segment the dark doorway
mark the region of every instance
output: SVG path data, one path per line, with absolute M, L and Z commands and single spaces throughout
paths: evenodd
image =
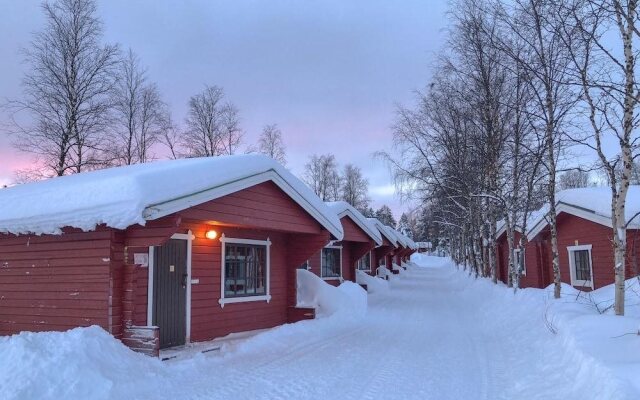
M 187 271 L 187 240 L 170 239 L 165 245 L 154 247 L 153 266 L 153 325 L 159 326 L 160 348 L 166 348 L 185 344 L 186 332 L 186 288 L 188 276 Z

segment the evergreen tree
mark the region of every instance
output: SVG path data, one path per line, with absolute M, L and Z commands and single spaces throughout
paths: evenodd
M 383 205 L 376 211 L 375 216 L 382 223 L 391 227 L 395 227 L 396 225 L 396 221 L 391 210 L 389 206 L 385 205 Z

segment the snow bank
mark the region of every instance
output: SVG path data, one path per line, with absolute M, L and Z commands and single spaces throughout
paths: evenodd
M 235 155 L 229 156 L 169 160 L 119 167 L 49 179 L 44 181 L 14 186 L 0 191 L 0 232 L 16 233 L 57 234 L 65 226 L 91 230 L 101 223 L 120 230 L 135 224 L 145 225 L 145 213 L 164 203 L 198 194 L 200 202 L 210 200 L 229 193 L 220 187 L 248 178 L 253 185 L 271 179 L 289 192 L 305 207 L 337 238 L 341 238 L 343 234 L 341 223 L 335 212 L 326 206 L 304 183 L 275 161 L 263 155 Z M 217 194 L 207 197 L 202 193 L 217 190 Z
M 448 267 L 452 266 L 452 262 L 450 258 L 446 257 L 431 256 L 421 253 L 415 253 L 411 255 L 411 260 L 416 266 L 421 267 L 436 267 L 434 268 Z
M 128 389 L 137 380 L 156 378 L 162 373 L 160 361 L 138 353 L 133 352 L 100 327 L 93 326 L 88 328 L 78 328 L 65 332 L 24 332 L 16 335 L 0 338 L 0 396 L 4 399 L 34 399 L 45 398 L 68 399 L 89 399 L 128 398 Z
M 579 291 L 569 285 L 562 284 L 562 298 L 553 299 L 553 286 L 544 289 L 528 288 L 516 291 L 503 285 L 495 285 L 488 279 L 475 279 L 462 269 L 451 268 L 452 274 L 456 275 L 467 302 L 476 303 L 484 302 L 485 311 L 478 317 L 493 320 L 504 318 L 523 318 L 523 338 L 528 330 L 538 329 L 542 324 L 557 342 L 559 362 L 579 367 L 578 379 L 573 385 L 588 387 L 593 397 L 607 399 L 637 398 L 640 394 L 640 382 L 637 378 L 640 374 L 640 337 L 637 330 L 640 325 L 640 297 L 631 290 L 627 299 L 626 317 L 613 316 L 610 307 L 613 297 L 613 285 L 588 293 Z M 638 288 L 630 279 L 628 286 Z M 519 332 L 512 332 L 516 337 Z M 528 342 L 522 345 L 530 346 Z
M 337 313 L 346 314 L 352 317 L 361 317 L 365 315 L 367 307 L 367 295 L 363 288 L 357 284 L 346 280 L 337 287 L 328 284 L 318 276 L 306 270 L 297 269 L 297 305 L 301 307 L 311 307 L 316 309 L 316 315 L 319 317 L 326 317 Z
M 279 357 L 281 353 L 290 352 L 294 346 L 306 347 L 310 341 L 317 340 L 322 342 L 340 332 L 348 330 L 362 322 L 367 310 L 367 292 L 358 284 L 348 281 L 343 282 L 337 287 L 330 285 L 313 273 L 299 268 L 297 272 L 297 305 L 301 307 L 312 307 L 316 309 L 316 319 L 300 321 L 296 323 L 282 325 L 259 334 L 244 341 L 223 346 L 223 353 L 235 356 L 246 356 L 253 358 L 258 351 L 262 356 Z
M 370 293 L 381 293 L 389 291 L 389 284 L 387 280 L 378 277 L 372 276 L 362 271 L 358 270 L 356 272 L 356 280 L 358 284 L 363 284 L 367 286 L 367 291 Z
M 376 276 L 381 278 L 384 279 L 388 279 L 392 277 L 393 275 L 391 271 L 385 266 L 379 266 L 376 270 Z

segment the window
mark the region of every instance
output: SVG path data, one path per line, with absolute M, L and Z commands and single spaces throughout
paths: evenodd
M 311 269 L 310 265 L 309 260 L 307 260 L 299 266 L 298 269 L 302 269 L 309 270 Z
M 526 276 L 525 250 L 520 249 L 515 249 L 514 252 L 515 260 L 517 268 L 518 266 L 518 271 L 520 271 L 521 275 Z
M 386 259 L 383 255 L 383 257 L 380 257 L 378 261 L 378 265 L 379 267 L 382 266 L 386 266 Z
M 326 247 L 322 249 L 321 262 L 321 278 L 341 278 L 341 247 Z
M 270 300 L 269 288 L 270 248 L 271 241 L 225 238 L 224 234 L 220 240 L 222 245 L 222 271 L 220 304 L 248 301 Z
M 370 251 L 362 257 L 357 261 L 357 268 L 358 270 L 367 271 L 371 272 L 371 259 L 372 255 Z
M 574 286 L 590 287 L 594 289 L 593 280 L 591 252 L 592 245 L 582 245 L 580 246 L 572 246 L 568 247 L 571 283 Z

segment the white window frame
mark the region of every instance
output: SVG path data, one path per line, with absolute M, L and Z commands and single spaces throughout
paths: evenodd
M 521 248 L 515 248 L 514 251 L 514 256 L 516 264 L 516 267 L 519 258 L 519 254 L 522 253 L 522 269 L 521 274 L 522 276 L 526 276 L 526 254 L 525 249 Z
M 373 256 L 372 251 L 370 251 L 368 252 L 369 258 L 369 263 L 370 261 L 369 269 L 367 270 L 360 269 L 358 265 L 361 259 L 365 257 L 366 257 L 366 255 L 362 257 L 356 263 L 356 269 L 362 271 L 371 273 L 372 269 L 373 260 Z
M 594 290 L 593 260 L 592 262 L 592 245 L 584 245 L 568 246 L 567 249 L 568 250 L 569 266 L 571 285 L 578 287 L 589 287 Z M 582 251 L 587 249 L 589 258 L 591 280 L 577 280 L 576 275 L 576 271 L 575 258 L 573 253 L 577 251 Z
M 231 238 L 227 237 L 223 234 L 220 239 L 221 245 L 221 271 L 220 294 L 220 298 L 218 301 L 222 309 L 227 304 L 248 302 L 263 301 L 269 303 L 271 299 L 270 290 L 270 250 L 271 242 L 269 238 L 266 240 L 259 240 L 236 238 Z M 225 298 L 225 267 L 226 245 L 227 243 L 238 244 L 261 245 L 266 246 L 266 294 L 259 296 L 251 296 L 239 297 Z
M 185 330 L 185 343 L 190 343 L 191 323 L 192 272 L 192 243 L 195 238 L 190 229 L 186 234 L 178 233 L 171 236 L 171 239 L 182 240 L 187 240 L 187 261 L 186 298 L 185 303 L 186 313 L 185 320 L 186 325 Z M 153 297 L 154 287 L 153 283 L 154 275 L 154 246 L 150 246 L 148 251 L 149 257 L 147 289 L 147 326 L 151 327 L 153 318 Z
M 326 249 L 338 249 L 340 250 L 340 254 L 339 258 L 340 262 L 340 276 L 336 277 L 323 277 L 322 275 L 324 270 L 324 266 L 322 254 L 321 252 L 320 256 L 320 275 L 321 279 L 326 280 L 343 280 L 343 250 L 342 252 L 343 247 L 340 245 L 336 245 L 332 244 L 335 242 L 330 242 L 330 244 L 324 247 L 323 250 Z

